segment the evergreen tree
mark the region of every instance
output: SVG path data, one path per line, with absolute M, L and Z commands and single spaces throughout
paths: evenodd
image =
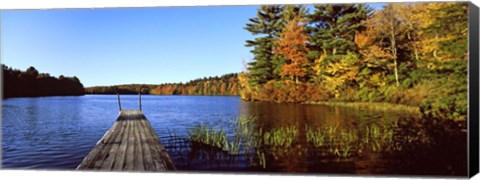
M 254 55 L 254 60 L 248 64 L 249 76 L 249 82 L 256 84 L 263 84 L 268 81 L 273 79 L 279 75 L 275 73 L 276 66 L 273 62 L 275 58 L 273 52 L 274 46 L 273 42 L 275 38 L 277 38 L 282 29 L 283 25 L 282 20 L 282 7 L 277 5 L 275 6 L 261 6 L 258 10 L 257 17 L 251 18 L 249 19 L 250 23 L 247 23 L 244 29 L 250 32 L 254 35 L 264 35 L 253 40 L 247 40 L 246 46 L 255 48 L 251 51 Z
M 354 41 L 356 31 L 361 31 L 365 29 L 365 25 L 363 21 L 366 20 L 371 13 L 372 9 L 362 4 L 327 4 L 325 5 L 315 5 L 315 12 L 309 16 L 311 26 L 308 30 L 311 35 L 310 41 L 312 46 L 311 49 L 316 52 L 315 58 L 318 58 L 319 54 L 324 52 L 330 55 L 339 54 L 346 54 L 348 50 L 357 50 Z
M 308 11 L 306 7 L 301 5 L 284 5 L 282 8 L 282 18 L 284 25 L 286 25 L 291 21 L 296 18 L 306 18 Z
M 425 30 L 430 37 L 437 46 L 439 48 L 434 49 L 433 53 L 435 58 L 443 61 L 448 60 L 456 59 L 460 59 L 467 60 L 468 44 L 467 38 L 468 32 L 468 3 L 462 2 L 449 2 L 447 3 L 430 3 L 429 5 L 436 7 L 430 11 L 430 16 L 435 17 L 431 25 L 425 28 Z

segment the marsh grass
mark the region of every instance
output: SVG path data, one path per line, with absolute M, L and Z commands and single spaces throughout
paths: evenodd
M 203 147 L 207 149 L 212 148 L 225 153 L 231 156 L 235 156 L 239 155 L 244 156 L 251 161 L 251 164 L 255 164 L 262 168 L 268 168 L 267 164 L 271 158 L 276 159 L 288 157 L 293 153 L 300 154 L 307 153 L 326 158 L 335 158 L 342 161 L 356 157 L 364 152 L 379 152 L 395 150 L 401 150 L 405 145 L 421 139 L 410 137 L 405 137 L 401 144 L 394 140 L 395 133 L 394 129 L 398 126 L 395 122 L 380 125 L 375 123 L 354 128 L 341 127 L 337 125 L 321 126 L 317 127 L 306 125 L 301 128 L 296 125 L 269 128 L 265 129 L 255 123 L 255 118 L 250 116 L 242 116 L 229 122 L 230 127 L 216 128 L 210 127 L 205 124 L 198 125 L 189 130 L 188 137 L 192 144 Z M 300 139 L 306 140 L 306 144 L 303 142 L 296 142 Z
M 298 133 L 298 128 L 295 126 L 289 126 L 291 127 L 286 127 L 276 128 L 272 130 L 264 132 L 262 136 L 263 136 L 263 141 L 264 145 L 288 147 L 292 145 Z
M 362 109 L 386 112 L 407 113 L 414 116 L 418 118 L 422 117 L 422 115 L 420 111 L 420 108 L 416 106 L 411 106 L 399 104 L 386 103 L 376 102 L 305 102 L 305 104 L 317 104 L 330 106 L 351 107 L 349 108 Z
M 223 130 L 217 130 L 213 128 L 211 128 L 206 125 L 197 125 L 189 131 L 189 137 L 192 142 L 194 142 L 212 146 L 227 151 L 229 150 L 229 145 L 227 133 L 222 129 Z
M 339 129 L 338 126 L 333 126 L 314 128 L 309 126 L 305 126 L 306 131 L 305 133 L 307 142 L 316 149 L 327 149 L 327 152 L 339 158 L 347 158 L 355 153 L 363 151 L 365 147 L 374 152 L 381 151 L 386 146 L 393 143 L 393 139 L 394 133 L 393 129 L 387 126 L 381 126 L 374 124 L 368 126 L 365 126 L 363 131 L 355 129 Z

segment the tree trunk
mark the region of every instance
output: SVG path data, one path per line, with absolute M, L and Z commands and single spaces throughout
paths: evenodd
M 415 44 L 415 51 L 414 52 L 415 56 L 415 60 L 418 60 L 419 58 L 418 50 L 417 49 Z
M 394 26 L 392 21 L 392 27 L 391 25 L 390 33 L 391 49 L 394 61 L 394 70 L 396 82 L 396 86 L 398 87 L 399 86 L 398 73 L 397 57 L 397 53 L 395 35 L 395 31 Z
M 433 52 L 433 57 L 438 60 L 437 50 L 436 48 Z M 435 43 L 438 43 L 438 34 L 436 34 L 435 37 Z
M 408 38 L 412 43 L 414 50 L 415 61 L 416 60 L 420 59 L 419 58 L 418 51 L 418 47 L 410 33 L 407 33 L 407 36 Z M 414 30 L 413 26 L 410 22 L 409 24 L 410 28 L 413 32 Z
M 395 65 L 394 70 L 396 81 L 396 86 L 398 87 L 399 86 L 398 73 L 397 64 L 397 60 L 395 56 L 394 61 L 394 67 Z
M 298 76 L 296 75 L 294 76 L 295 82 L 296 85 L 298 82 Z M 298 67 L 298 64 L 295 60 L 294 65 Z

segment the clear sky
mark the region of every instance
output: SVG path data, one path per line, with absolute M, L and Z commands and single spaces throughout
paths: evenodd
M 112 85 L 136 83 L 141 84 L 156 84 L 174 82 L 185 82 L 198 78 L 209 76 L 219 76 L 224 74 L 243 71 L 243 61 L 248 61 L 253 57 L 250 52 L 250 48 L 244 46 L 246 39 L 255 39 L 249 32 L 243 29 L 249 18 L 255 17 L 258 6 L 215 6 L 213 7 L 180 7 L 81 9 L 39 10 L 6 10 L 0 12 L 1 58 L 1 63 L 17 69 L 25 70 L 30 66 L 34 66 L 40 72 L 45 72 L 55 76 L 63 75 L 68 76 L 77 76 L 86 87 L 104 85 Z M 370 4 L 375 8 L 380 8 L 383 4 Z

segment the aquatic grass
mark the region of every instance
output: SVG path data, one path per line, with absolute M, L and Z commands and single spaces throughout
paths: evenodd
M 233 121 L 229 121 L 236 127 L 233 131 L 233 137 L 229 139 L 228 133 L 223 129 L 218 129 L 210 127 L 206 124 L 200 124 L 195 126 L 188 131 L 188 138 L 193 142 L 208 146 L 214 147 L 230 153 L 230 154 L 235 155 L 240 153 L 240 149 L 242 145 L 248 144 L 250 138 L 248 133 L 251 133 L 253 128 L 252 123 L 255 119 L 253 116 L 240 116 Z
M 307 142 L 312 143 L 314 147 L 318 148 L 319 147 L 323 146 L 325 142 L 325 136 L 322 130 L 315 130 L 312 128 L 308 126 L 306 126 L 306 136 Z
M 252 122 L 254 122 L 256 118 L 254 117 L 256 116 L 248 115 L 240 115 L 236 120 L 236 124 L 241 127 L 244 126 L 248 126 L 252 124 Z
M 360 149 L 367 148 L 375 152 L 377 152 L 390 149 L 387 147 L 394 143 L 394 131 L 391 126 L 384 125 L 380 126 L 376 124 L 372 124 L 361 128 L 364 130 L 350 129 L 342 129 L 335 125 L 314 128 L 307 125 L 305 127 L 305 134 L 307 142 L 314 148 L 318 149 L 321 148 L 326 150 L 330 154 L 339 158 L 347 158 Z M 406 137 L 405 142 L 412 142 L 414 139 Z
M 277 146 L 287 146 L 285 147 L 291 146 L 295 139 L 298 133 L 298 128 L 295 126 L 288 126 L 290 127 L 286 127 L 276 128 L 270 131 L 264 132 L 262 137 L 264 145 Z
M 261 126 L 256 126 L 254 117 L 243 116 L 238 118 L 230 124 L 234 126 L 230 130 L 230 136 L 224 129 L 216 129 L 204 124 L 196 126 L 189 131 L 189 137 L 192 142 L 196 142 L 207 147 L 214 147 L 230 155 L 241 155 L 250 160 L 262 168 L 266 168 L 267 162 L 266 157 L 280 158 L 293 153 L 300 155 L 304 153 L 315 153 L 323 157 L 335 157 L 339 159 L 347 160 L 351 157 L 366 150 L 370 152 L 378 152 L 402 149 L 401 147 L 418 140 L 413 137 L 404 137 L 404 142 L 398 146 L 398 140 L 394 141 L 396 123 L 386 124 L 373 123 L 353 128 L 347 128 L 336 124 L 316 127 L 305 125 L 302 131 L 295 125 L 276 127 L 267 129 Z M 303 146 L 303 144 L 296 144 L 296 140 L 298 139 L 301 131 L 305 137 L 308 146 Z
M 358 109 L 366 109 L 370 110 L 386 112 L 407 113 L 416 117 L 419 118 L 423 115 L 421 113 L 419 107 L 399 104 L 386 103 L 376 102 L 327 102 L 323 101 L 325 102 L 305 102 L 305 104 L 317 104 L 322 105 L 333 106 L 348 107 Z
M 240 147 L 240 143 L 238 142 L 231 142 L 227 143 L 231 146 L 229 146 L 229 152 L 232 152 L 230 153 L 235 155 L 239 153 Z
M 261 167 L 265 169 L 266 167 L 266 162 L 265 153 L 260 151 L 257 151 L 258 159 L 259 157 L 259 163 Z
M 373 124 L 370 126 L 370 135 L 371 137 L 376 139 L 377 138 L 380 136 L 380 129 L 377 125 Z
M 228 138 L 227 134 L 223 129 L 221 130 L 215 130 L 214 128 L 210 128 L 206 125 L 198 125 L 193 128 L 189 130 L 189 137 L 191 141 L 213 146 L 222 149 L 228 150 Z
M 346 158 L 350 156 L 350 150 L 353 148 L 348 144 L 344 145 L 346 146 L 342 146 L 342 154 L 340 156 L 344 158 Z
M 234 132 L 235 138 L 247 139 L 251 134 L 253 130 L 254 126 L 253 128 L 254 123 L 253 122 L 257 119 L 253 116 L 241 115 L 236 119 L 234 125 L 235 123 Z

